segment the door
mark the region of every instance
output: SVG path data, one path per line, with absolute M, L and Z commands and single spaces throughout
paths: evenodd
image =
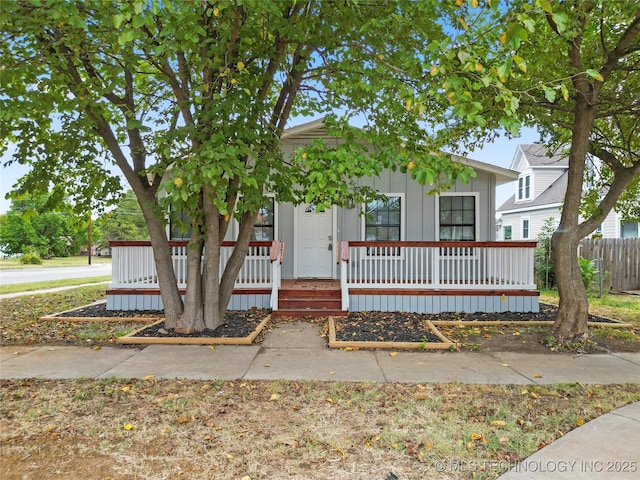
M 296 246 L 296 276 L 303 278 L 331 278 L 333 262 L 333 218 L 332 209 L 318 212 L 313 204 L 304 204 L 297 207 Z

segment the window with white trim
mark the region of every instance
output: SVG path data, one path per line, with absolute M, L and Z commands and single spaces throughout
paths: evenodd
M 506 225 L 504 226 L 503 227 L 503 240 L 507 241 L 508 240 L 512 240 L 512 225 Z
M 530 222 L 529 218 L 523 218 L 522 221 L 522 236 L 521 234 L 522 239 L 529 239 L 530 229 Z
M 521 175 L 518 180 L 517 200 L 526 200 L 531 198 L 531 174 Z
M 478 214 L 477 209 L 477 194 L 469 194 L 465 195 L 461 194 L 451 195 L 442 194 L 438 199 L 438 239 L 441 241 L 475 241 L 477 234 L 477 218 Z
M 402 223 L 404 203 L 401 195 L 390 195 L 385 199 L 379 199 L 371 201 L 365 205 L 364 228 L 364 236 L 366 241 L 401 241 L 403 237 L 402 229 L 403 227 Z
M 274 197 L 268 197 L 262 207 L 260 207 L 253 229 L 251 237 L 251 241 L 271 241 L 275 240 L 275 225 L 276 218 L 275 205 L 275 201 Z
M 620 229 L 621 234 L 620 235 L 621 238 L 638 238 L 640 233 L 639 222 L 621 222 Z

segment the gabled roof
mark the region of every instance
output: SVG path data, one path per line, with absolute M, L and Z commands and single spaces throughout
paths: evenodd
M 568 172 L 567 170 L 546 189 L 532 201 L 524 203 L 516 203 L 515 198 L 515 194 L 510 197 L 506 202 L 497 209 L 497 212 L 505 212 L 513 210 L 527 210 L 547 205 L 551 206 L 552 205 L 560 204 L 564 199 L 567 186 Z
M 553 152 L 549 152 L 546 146 L 542 144 L 521 144 L 519 147 L 526 159 L 530 167 L 568 167 L 568 156 L 565 152 L 564 147 L 560 147 Z
M 323 118 L 295 126 L 285 130 L 281 137 L 283 141 L 301 140 L 321 138 L 331 138 L 327 135 Z M 468 158 L 454 155 L 450 155 L 453 160 L 469 166 L 478 171 L 483 171 L 495 175 L 497 186 L 518 179 L 518 172 L 508 169 Z

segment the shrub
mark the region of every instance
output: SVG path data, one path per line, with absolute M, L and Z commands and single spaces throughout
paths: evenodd
M 586 289 L 589 290 L 598 276 L 598 271 L 591 260 L 582 257 L 578 257 L 579 266 L 582 279 Z
M 25 264 L 30 264 L 39 265 L 43 263 L 40 257 L 37 253 L 35 253 L 29 252 L 31 253 L 26 253 L 22 255 L 20 259 L 20 263 Z

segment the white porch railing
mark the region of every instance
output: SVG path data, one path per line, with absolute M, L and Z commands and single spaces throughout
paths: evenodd
M 498 289 L 502 291 L 511 290 L 535 290 L 534 275 L 534 253 L 537 242 L 371 242 L 356 241 L 341 243 L 338 249 L 340 259 L 343 309 L 348 309 L 348 290 L 354 288 L 377 289 L 446 289 L 477 290 Z
M 112 241 L 110 245 L 112 252 L 112 276 L 111 289 L 159 289 L 157 272 L 150 241 Z M 265 288 L 280 289 L 280 271 L 284 253 L 284 242 L 251 242 L 246 259 L 236 279 L 235 289 L 246 289 Z M 178 287 L 182 289 L 186 288 L 187 268 L 187 241 L 175 241 L 170 243 L 174 271 L 176 275 Z M 233 251 L 234 242 L 224 242 L 221 246 L 220 273 L 221 275 Z M 275 295 L 277 303 L 277 289 Z

